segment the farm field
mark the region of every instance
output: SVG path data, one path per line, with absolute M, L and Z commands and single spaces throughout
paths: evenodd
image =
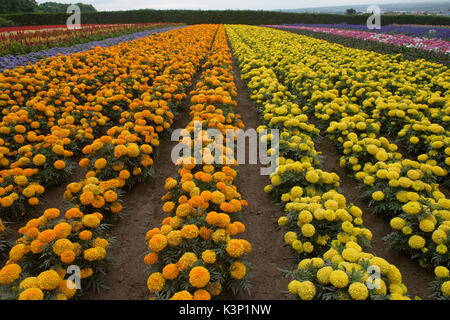
M 58 41 L 35 50 L 11 51 L 8 59 L 0 60 L 0 104 L 2 112 L 0 126 L 0 300 L 148 300 L 209 300 L 214 299 L 255 300 L 448 300 L 450 296 L 450 199 L 450 114 L 448 57 L 450 48 L 446 36 L 423 40 L 430 48 L 412 47 L 404 56 L 382 49 L 374 51 L 297 33 L 296 29 L 356 38 L 364 32 L 330 26 L 207 24 L 156 23 L 137 25 L 86 25 L 86 34 L 97 33 L 101 38 L 58 46 Z M 269 176 L 260 173 L 270 165 L 251 162 L 252 146 L 231 146 L 227 132 L 256 131 L 261 156 L 261 144 L 269 147 L 264 153 L 277 161 Z M 39 32 L 56 32 L 49 25 L 22 34 L 37 39 Z M 437 60 L 408 56 L 420 51 L 432 51 Z M 393 30 L 389 38 L 403 39 L 394 46 L 403 46 L 407 35 L 396 36 Z M 181 146 L 192 155 L 173 152 Z M 74 270 L 79 270 L 79 278 L 72 277 Z

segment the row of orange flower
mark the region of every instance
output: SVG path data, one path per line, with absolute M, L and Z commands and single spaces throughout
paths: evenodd
M 100 288 L 102 275 L 106 272 L 109 263 L 107 257 L 109 246 L 106 229 L 116 221 L 122 209 L 121 197 L 126 188 L 151 175 L 153 160 L 151 156 L 155 147 L 159 146 L 160 134 L 171 126 L 176 109 L 184 97 L 197 69 L 207 53 L 217 26 L 204 25 L 169 31 L 161 35 L 110 48 L 111 57 L 98 58 L 99 68 L 91 66 L 91 73 L 102 79 L 102 77 L 113 79 L 113 74 L 119 70 L 121 75 L 110 86 L 94 94 L 88 93 L 90 101 L 103 100 L 105 91 L 109 89 L 110 96 L 120 95 L 121 90 L 133 90 L 140 91 L 137 97 L 123 104 L 122 108 L 113 108 L 106 105 L 103 111 L 109 114 L 117 125 L 111 127 L 102 135 L 83 148 L 82 153 L 86 156 L 79 161 L 79 165 L 88 169 L 84 180 L 68 184 L 64 197 L 72 204 L 63 216 L 57 208 L 46 209 L 41 217 L 29 221 L 19 232 L 22 236 L 11 250 L 7 264 L 0 271 L 0 280 L 2 295 L 14 299 L 67 299 L 87 288 Z M 80 268 L 81 288 L 77 288 L 66 271 L 71 264 Z M 79 60 L 91 61 L 96 58 L 96 51 L 79 56 Z M 162 70 L 161 75 L 151 78 L 144 75 L 143 70 L 149 75 L 155 73 L 158 68 Z M 144 62 L 148 62 L 148 68 L 137 69 Z M 131 82 L 132 87 L 120 86 L 121 83 Z M 155 71 L 151 70 L 150 65 L 154 65 Z M 73 56 L 60 59 L 73 59 Z M 139 78 L 143 83 L 134 81 Z M 130 98 L 122 96 L 125 100 Z
M 197 161 L 194 157 L 183 154 L 177 161 L 178 173 L 175 178 L 166 178 L 163 211 L 171 215 L 162 220 L 162 225 L 147 232 L 146 239 L 150 249 L 143 262 L 150 265 L 152 271 L 147 281 L 148 288 L 153 298 L 179 300 L 207 300 L 221 296 L 226 292 L 237 294 L 248 288 L 247 272 L 248 266 L 241 258 L 251 250 L 250 242 L 234 237 L 245 231 L 245 226 L 239 219 L 239 211 L 248 204 L 241 196 L 234 184 L 237 174 L 235 161 L 232 151 L 225 147 L 225 141 L 208 136 L 206 129 L 214 128 L 219 130 L 224 134 L 227 129 L 240 129 L 244 126 L 239 116 L 234 112 L 236 91 L 231 63 L 231 53 L 228 46 L 224 27 L 220 26 L 210 55 L 195 90 L 191 92 L 191 121 L 182 132 L 181 144 L 193 151 L 195 142 L 202 148 Z M 223 164 L 214 163 L 214 158 L 219 158 L 214 150 L 223 150 Z M 203 129 L 196 131 L 195 121 L 201 124 Z
M 165 35 L 154 35 L 148 38 L 120 44 L 109 48 L 96 48 L 84 53 L 49 58 L 31 66 L 17 68 L 0 74 L 0 103 L 3 115 L 0 124 L 0 167 L 4 167 L 0 172 L 0 217 L 10 219 L 17 215 L 23 215 L 39 203 L 40 198 L 48 186 L 59 182 L 69 175 L 74 166 L 74 155 L 117 122 L 123 113 L 134 100 L 149 90 L 154 80 L 170 62 L 167 56 L 161 55 L 160 51 L 170 49 L 173 44 L 165 41 Z M 155 131 L 160 132 L 170 124 L 162 109 L 156 116 Z M 171 97 L 178 102 L 185 97 L 183 93 L 172 92 L 175 88 L 167 88 L 164 99 Z M 189 79 L 189 74 L 179 75 Z

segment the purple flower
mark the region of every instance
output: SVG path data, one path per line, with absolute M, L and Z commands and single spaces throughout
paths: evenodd
M 17 56 L 7 55 L 0 57 L 0 72 L 1 72 L 7 69 L 11 70 L 19 66 L 25 66 L 29 64 L 34 64 L 42 59 L 59 55 L 66 55 L 86 51 L 98 46 L 103 47 L 108 47 L 116 45 L 123 42 L 132 41 L 141 38 L 143 38 L 155 33 L 161 33 L 173 29 L 182 27 L 177 26 L 175 27 L 170 27 L 143 31 L 135 33 L 112 38 L 108 38 L 100 41 L 94 41 L 76 45 L 69 47 L 56 47 L 48 49 Z

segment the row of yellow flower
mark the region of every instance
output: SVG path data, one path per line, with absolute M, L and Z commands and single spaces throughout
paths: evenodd
M 180 94 L 184 96 L 198 67 L 207 54 L 217 27 L 212 25 L 204 25 L 169 31 L 160 37 L 161 43 L 157 54 L 166 56 L 167 61 L 160 76 L 155 77 L 149 87 L 137 98 L 124 108 L 118 120 L 120 125 L 109 128 L 105 134 L 83 148 L 82 152 L 87 156 L 79 161 L 79 166 L 87 168 L 86 179 L 68 184 L 64 197 L 71 202 L 70 208 L 61 217 L 61 212 L 55 208 L 47 209 L 41 217 L 29 221 L 19 232 L 22 236 L 9 253 L 9 259 L 5 267 L 0 270 L 0 280 L 2 296 L 12 299 L 67 299 L 87 288 L 99 289 L 109 263 L 107 259 L 109 244 L 106 234 L 107 229 L 117 218 L 122 209 L 120 198 L 125 188 L 129 188 L 135 183 L 151 174 L 153 148 L 158 146 L 160 132 L 170 127 L 174 112 L 182 99 L 172 99 L 172 95 Z M 77 289 L 68 277 L 75 274 L 66 274 L 69 265 L 78 266 L 81 270 L 82 287 Z M 140 50 L 139 46 L 133 49 L 142 53 L 142 59 L 151 58 L 149 54 Z M 90 54 L 86 54 L 85 60 L 89 60 Z M 118 61 L 123 57 L 115 56 Z
M 402 154 L 395 152 L 398 147 L 379 135 L 381 123 L 367 115 L 357 103 L 358 94 L 354 93 L 355 85 L 349 83 L 347 87 L 326 88 L 323 92 L 314 91 L 314 86 L 320 86 L 321 81 L 329 76 L 326 66 L 333 65 L 336 50 L 344 51 L 338 56 L 342 57 L 349 51 L 339 46 L 330 48 L 329 44 L 303 37 L 294 36 L 283 32 L 264 30 L 255 30 L 255 34 L 263 32 L 267 40 L 273 38 L 285 40 L 272 45 L 274 52 L 266 52 L 266 58 L 274 64 L 280 75 L 297 94 L 302 96 L 305 106 L 301 109 L 317 118 L 321 127 L 326 128 L 337 147 L 343 154 L 340 165 L 349 168 L 360 182 L 365 191 L 363 195 L 370 197 L 370 204 L 376 212 L 384 213 L 392 218 L 391 225 L 394 230 L 386 239 L 391 247 L 405 252 L 428 268 L 433 269 L 440 266 L 448 269 L 450 258 L 447 248 L 450 225 L 450 203 L 438 189 L 438 185 L 434 183 L 436 176 L 444 175 L 443 169 L 432 162 L 421 163 L 402 159 Z M 449 290 L 448 278 L 444 279 L 441 287 L 443 293 L 448 296 Z M 310 50 L 314 50 L 316 56 L 309 55 Z M 258 42 L 262 52 L 264 43 Z M 335 69 L 338 74 L 346 69 Z M 282 52 L 284 57 L 277 56 L 277 52 Z
M 264 189 L 282 203 L 285 213 L 277 222 L 289 230 L 285 234 L 285 241 L 293 250 L 297 258 L 302 258 L 296 270 L 287 274 L 292 279 L 288 287 L 289 292 L 302 300 L 321 299 L 408 299 L 399 269 L 385 260 L 365 251 L 372 237 L 370 230 L 363 227 L 362 213 L 360 209 L 352 204 L 347 204 L 345 198 L 339 191 L 339 177 L 334 173 L 329 173 L 320 169 L 319 154 L 315 149 L 312 137 L 319 132 L 308 120 L 299 107 L 294 96 L 279 82 L 271 64 L 261 52 L 262 48 L 261 37 L 267 37 L 268 41 L 275 41 L 270 34 L 261 34 L 263 29 L 240 26 L 229 26 L 227 30 L 235 53 L 240 61 L 242 77 L 247 83 L 253 99 L 265 125 L 259 128 L 279 128 L 281 132 L 281 139 L 291 138 L 297 153 L 293 154 L 290 149 L 284 150 L 280 148 L 279 167 L 271 176 L 271 184 Z M 369 287 L 366 282 L 369 278 L 370 266 L 378 266 L 380 270 L 380 280 L 379 287 Z M 274 113 L 283 116 L 279 118 L 273 117 Z
M 233 182 L 237 176 L 236 163 L 231 150 L 225 147 L 225 141 L 207 135 L 207 129 L 218 129 L 225 135 L 227 129 L 239 129 L 244 127 L 240 117 L 234 112 L 236 91 L 231 63 L 231 53 L 227 43 L 225 28 L 221 25 L 216 36 L 212 49 L 195 90 L 191 92 L 191 121 L 181 133 L 180 144 L 194 152 L 196 143 L 201 150 L 196 159 L 192 156 L 184 154 L 177 159 L 178 175 L 174 178 L 170 177 L 165 180 L 166 194 L 161 198 L 164 202 L 163 209 L 169 216 L 162 221 L 161 227 L 147 231 L 146 240 L 150 249 L 144 260 L 152 271 L 147 280 L 147 285 L 153 299 L 190 300 L 207 300 L 223 296 L 229 291 L 236 295 L 249 288 L 246 263 L 240 259 L 251 250 L 251 244 L 245 240 L 234 237 L 245 231 L 245 226 L 239 219 L 239 211 L 248 204 L 241 196 Z M 215 162 L 215 158 L 222 160 L 222 164 Z M 201 124 L 202 128 L 196 129 L 196 124 Z M 216 152 L 223 152 L 221 157 Z
M 148 38 L 120 44 L 109 48 L 95 48 L 87 52 L 49 58 L 34 65 L 7 70 L 0 74 L 0 105 L 2 109 L 2 119 L 0 123 L 0 167 L 4 168 L 0 173 L 0 216 L 19 214 L 23 214 L 39 203 L 39 198 L 49 185 L 58 183 L 63 177 L 67 177 L 73 167 L 72 157 L 105 130 L 105 126 L 114 124 L 133 101 L 149 89 L 155 79 L 170 62 L 160 50 L 166 50 L 171 43 L 164 41 L 165 35 L 155 35 Z M 158 132 L 168 125 L 167 119 L 162 112 L 156 119 Z M 170 98 L 180 100 L 185 96 L 167 90 L 165 99 Z

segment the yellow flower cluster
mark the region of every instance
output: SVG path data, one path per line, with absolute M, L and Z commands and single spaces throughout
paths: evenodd
M 109 48 L 108 53 L 118 59 L 117 52 L 126 51 L 115 64 L 108 62 L 109 70 L 104 64 L 101 69 L 90 70 L 90 74 L 99 73 L 99 77 L 105 76 L 104 89 L 110 88 L 109 94 L 100 90 L 96 96 L 82 94 L 84 98 L 97 104 L 103 101 L 110 118 L 120 125 L 110 127 L 103 136 L 94 130 L 94 137 L 81 149 L 86 158 L 81 159 L 79 165 L 88 169 L 84 180 L 68 184 L 64 196 L 72 205 L 61 218 L 59 209 L 47 209 L 41 217 L 29 221 L 19 232 L 22 236 L 9 253 L 9 260 L 4 269 L 12 265 L 19 265 L 26 273 L 31 275 L 41 272 L 44 284 L 37 287 L 29 285 L 33 280 L 16 277 L 6 277 L 2 283 L 12 296 L 22 299 L 42 298 L 61 299 L 71 298 L 76 292 L 54 286 L 58 274 L 58 284 L 63 282 L 68 264 L 80 265 L 82 281 L 97 281 L 93 274 L 105 271 L 109 243 L 106 238 L 105 225 L 117 221 L 118 214 L 122 209 L 120 198 L 123 193 L 123 189 L 150 175 L 153 148 L 158 146 L 160 133 L 169 128 L 172 123 L 173 113 L 183 98 L 193 76 L 208 52 L 216 27 L 211 25 L 186 27 L 185 28 Z M 89 59 L 89 55 L 98 55 L 95 50 L 80 54 L 82 60 Z M 103 100 L 99 98 L 118 96 L 121 91 L 125 95 L 121 98 Z M 108 101 L 123 105 L 117 108 L 108 107 Z M 143 68 L 134 68 L 133 59 L 137 59 Z M 28 288 L 19 286 L 17 282 L 26 280 Z M 91 123 L 83 123 L 86 127 L 92 129 L 95 125 Z M 125 96 L 128 102 L 121 104 L 120 100 Z M 45 266 L 40 261 L 44 255 L 46 260 Z M 152 86 L 145 85 L 152 78 Z M 95 109 L 102 110 L 102 106 L 98 105 Z M 102 60 L 109 61 L 103 55 Z M 43 294 L 37 290 L 44 290 Z
M 329 173 L 317 168 L 320 164 L 308 160 L 300 162 L 290 159 L 280 150 L 279 168 L 271 177 L 271 184 L 264 189 L 283 204 L 286 214 L 279 219 L 278 223 L 289 230 L 285 235 L 285 242 L 293 248 L 298 256 L 310 257 L 301 261 L 297 270 L 292 273 L 294 279 L 289 285 L 289 291 L 300 299 L 308 300 L 313 299 L 406 299 L 406 288 L 401 282 L 401 275 L 397 268 L 384 260 L 364 251 L 365 247 L 370 243 L 372 233 L 362 226 L 362 211 L 354 205 L 347 205 L 345 197 L 336 190 L 339 185 L 339 177 L 334 173 Z M 284 51 L 279 49 L 293 36 L 283 32 L 283 41 L 277 42 L 278 32 L 264 28 L 244 26 L 228 26 L 227 28 L 232 46 L 240 62 L 243 79 L 249 80 L 249 87 L 255 93 L 270 86 L 280 89 L 264 95 L 251 95 L 269 128 L 274 127 L 272 111 L 295 102 L 293 95 L 284 93 L 285 87 L 280 84 L 275 74 L 282 74 L 296 79 L 301 77 L 294 72 L 286 73 L 291 64 L 277 66 L 277 72 L 269 71 L 268 66 L 274 66 L 290 52 L 290 47 Z M 292 128 L 289 117 L 304 119 L 303 133 L 312 137 L 319 131 L 313 125 L 308 123 L 308 117 L 304 114 L 307 109 L 296 106 L 290 108 L 291 115 L 287 114 L 282 123 L 275 121 L 275 125 L 283 131 L 298 130 Z M 367 283 L 369 266 L 379 266 L 382 270 L 382 278 L 379 288 L 373 288 Z M 339 117 L 340 107 L 336 105 L 326 110 L 326 120 Z M 373 198 L 381 200 L 385 194 L 376 193 Z M 366 126 L 355 124 L 356 130 L 365 130 Z M 299 65 L 298 60 L 290 59 L 290 63 Z M 370 130 L 376 131 L 377 126 L 369 125 Z M 359 122 L 365 119 L 354 118 Z M 312 143 L 309 148 L 315 148 Z M 310 74 L 310 70 L 303 73 Z M 348 107 L 349 112 L 354 109 Z M 303 96 L 301 91 L 298 96 Z
M 228 45 L 224 26 L 220 25 L 200 78 L 191 94 L 191 121 L 184 130 L 180 143 L 195 150 L 194 144 L 198 143 L 201 147 L 200 164 L 195 157 L 179 157 L 177 162 L 178 174 L 176 178 L 168 177 L 165 182 L 166 193 L 163 197 L 163 211 L 170 215 L 162 220 L 162 227 L 152 229 L 147 232 L 146 239 L 150 250 L 143 261 L 150 266 L 152 272 L 147 280 L 147 285 L 151 294 L 160 299 L 183 300 L 209 300 L 226 291 L 237 293 L 248 288 L 246 264 L 242 262 L 243 256 L 251 251 L 251 245 L 248 241 L 234 237 L 245 231 L 245 226 L 239 219 L 239 212 L 248 203 L 241 196 L 233 182 L 237 175 L 234 156 L 225 146 L 225 142 L 209 137 L 205 129 L 199 133 L 197 142 L 195 132 L 194 121 L 201 121 L 202 127 L 218 129 L 225 135 L 225 130 L 230 129 L 236 130 L 244 127 L 239 115 L 234 112 L 236 91 L 231 62 L 231 53 Z M 210 146 L 223 149 L 223 163 L 213 163 L 215 154 L 211 150 Z
M 367 52 L 362 55 L 356 50 L 280 31 L 258 29 L 265 36 L 257 41 L 257 31 L 247 43 L 253 43 L 258 52 L 273 65 L 297 95 L 301 96 L 304 104 L 303 111 L 319 120 L 319 126 L 327 131 L 342 154 L 341 164 L 352 171 L 366 191 L 362 194 L 370 199 L 370 205 L 378 212 L 386 213 L 391 217 L 399 217 L 390 225 L 404 225 L 394 230 L 386 240 L 397 249 L 403 251 L 419 260 L 422 265 L 431 269 L 436 265 L 449 265 L 448 241 L 449 219 L 448 200 L 439 190 L 436 181 L 447 174 L 447 170 L 438 166 L 437 162 L 424 155 L 419 156 L 417 162 L 402 158 L 397 146 L 380 136 L 380 132 L 393 133 L 388 130 L 396 126 L 396 122 L 406 114 L 424 119 L 417 109 L 429 110 L 435 119 L 443 119 L 437 124 L 429 123 L 431 133 L 448 135 L 448 131 L 442 132 L 448 117 L 448 105 L 443 107 L 447 100 L 439 95 L 448 90 L 448 70 L 444 66 L 425 62 L 391 61 L 385 56 Z M 402 71 L 420 69 L 420 77 L 410 79 Z M 358 57 L 357 71 L 348 62 L 341 57 Z M 273 50 L 261 50 L 267 46 L 263 42 L 275 39 L 283 39 L 270 44 Z M 444 144 L 437 140 L 433 148 L 443 150 Z M 390 82 L 403 89 L 389 91 Z M 386 71 L 385 65 L 389 65 L 393 70 L 403 70 L 394 73 Z M 431 109 L 422 104 L 426 101 L 429 105 L 436 103 Z M 422 125 L 429 124 L 424 120 Z

